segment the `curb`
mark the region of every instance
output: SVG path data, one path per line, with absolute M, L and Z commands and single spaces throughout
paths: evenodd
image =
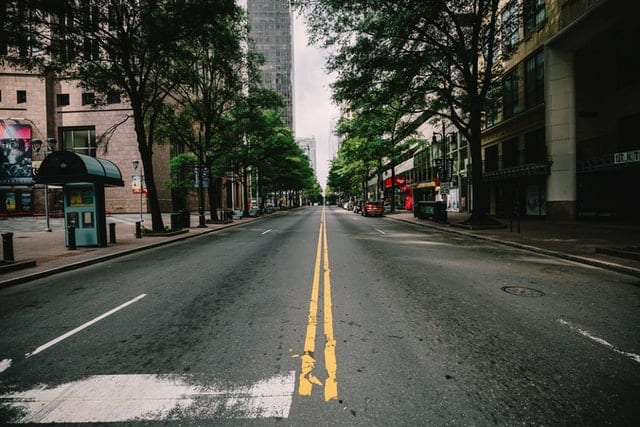
M 109 254 L 99 255 L 93 258 L 69 264 L 30 274 L 28 273 L 23 276 L 5 280 L 0 282 L 0 289 L 28 282 L 64 272 L 70 271 L 116 258 L 128 255 L 168 244 L 202 236 L 228 228 L 245 224 L 254 221 L 262 217 L 257 217 L 238 223 L 230 223 L 205 231 L 196 234 L 192 234 L 187 231 L 178 234 L 179 237 L 163 240 Z M 152 238 L 157 236 L 149 236 Z
M 563 259 L 578 263 L 592 266 L 640 278 L 640 269 L 635 268 L 613 263 L 564 253 L 506 240 L 500 240 L 493 238 L 475 234 L 434 224 L 414 222 L 410 220 L 399 218 L 393 218 L 393 216 L 386 216 L 390 219 L 407 223 L 439 230 L 446 232 L 470 237 L 494 243 L 512 247 L 540 254 Z

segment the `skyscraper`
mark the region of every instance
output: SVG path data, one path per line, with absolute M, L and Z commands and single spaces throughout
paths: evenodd
M 293 60 L 292 37 L 292 17 L 288 0 L 246 0 L 247 13 L 251 29 L 250 36 L 254 40 L 257 50 L 265 56 L 265 63 L 262 67 L 262 82 L 268 88 L 277 92 L 282 96 L 284 103 L 283 119 L 285 123 L 293 132 L 294 128 L 293 109 Z
M 296 138 L 296 142 L 306 155 L 309 159 L 310 165 L 316 174 L 317 177 L 317 165 L 316 146 L 316 142 L 315 137 L 309 137 L 305 138 Z

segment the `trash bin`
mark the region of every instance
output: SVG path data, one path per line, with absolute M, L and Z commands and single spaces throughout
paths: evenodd
M 180 219 L 181 215 L 180 213 L 171 213 L 170 216 L 171 227 L 171 231 L 176 231 L 180 230 L 181 218 Z
M 447 214 L 446 207 L 444 202 L 438 201 L 440 202 L 435 202 L 436 206 L 435 205 L 435 210 L 434 221 L 438 222 L 439 223 L 447 223 Z
M 116 223 L 109 223 L 109 242 L 113 244 L 117 243 L 116 242 Z
M 423 219 L 428 219 L 436 222 L 443 223 L 447 223 L 447 214 L 444 202 L 440 201 L 420 201 L 417 205 L 415 214 L 418 218 Z
M 180 212 L 181 216 L 181 227 L 186 228 L 190 228 L 190 223 L 191 215 L 190 211 L 186 209 L 182 209 Z
M 433 219 L 435 207 L 435 202 L 431 201 L 418 201 L 416 208 L 416 216 L 420 219 Z
M 6 232 L 2 233 L 3 255 L 3 261 L 15 261 L 14 255 L 13 240 L 13 232 Z

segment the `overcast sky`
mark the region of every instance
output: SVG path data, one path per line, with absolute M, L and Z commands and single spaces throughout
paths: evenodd
M 316 141 L 317 173 L 321 186 L 325 189 L 330 160 L 330 146 L 336 144 L 336 137 L 331 134 L 332 124 L 339 117 L 338 108 L 332 103 L 329 85 L 332 81 L 325 71 L 323 51 L 308 45 L 304 23 L 304 19 L 294 14 L 294 108 L 294 116 L 296 137 L 315 137 Z

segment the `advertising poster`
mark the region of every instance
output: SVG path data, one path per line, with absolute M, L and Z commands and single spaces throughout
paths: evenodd
M 133 175 L 132 178 L 132 193 L 135 194 L 146 194 L 147 190 L 145 181 L 144 176 L 138 175 Z
M 16 200 L 16 194 L 13 192 L 7 192 L 5 195 L 5 205 L 6 209 L 8 212 L 12 212 L 16 211 L 17 207 Z
M 21 203 L 21 210 L 27 212 L 32 210 L 32 197 L 31 193 L 25 192 L 23 192 L 20 199 Z
M 204 188 L 208 188 L 209 186 L 209 171 L 207 167 L 203 167 L 202 170 L 202 187 Z M 196 166 L 195 168 L 194 166 L 194 188 L 200 188 L 200 184 L 199 179 L 200 175 L 199 170 L 200 172 L 200 167 Z
M 33 183 L 32 176 L 31 126 L 26 125 L 10 125 L 0 124 L 0 184 L 11 185 L 29 185 Z
M 457 188 L 450 188 L 449 190 L 449 194 L 447 198 L 447 210 L 450 211 L 455 212 L 459 212 L 460 210 L 460 200 L 459 189 Z
M 546 215 L 546 195 L 544 189 L 539 185 L 529 185 L 527 187 L 526 214 L 530 216 L 542 216 Z

